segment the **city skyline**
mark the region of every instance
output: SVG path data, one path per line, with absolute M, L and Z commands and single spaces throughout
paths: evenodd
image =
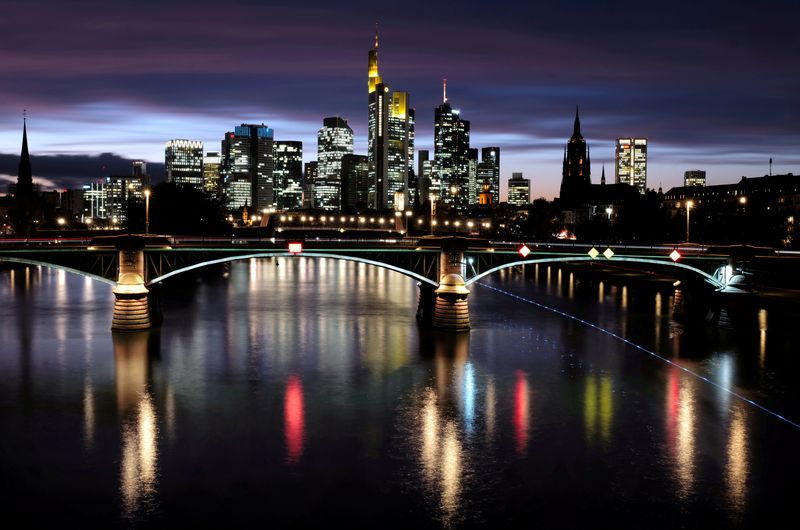
M 14 161 L 19 154 L 22 108 L 28 108 L 33 173 L 46 186 L 73 187 L 103 175 L 97 160 L 84 156 L 105 153 L 162 164 L 165 141 L 176 137 L 203 140 L 210 151 L 233 123 L 265 123 L 275 130 L 275 139 L 304 141 L 304 163 L 314 159 L 318 126 L 324 116 L 342 116 L 354 130 L 354 153 L 367 153 L 367 118 L 364 106 L 365 51 L 370 48 L 376 20 L 381 30 L 381 75 L 410 94 L 416 111 L 416 149 L 433 151 L 433 114 L 441 99 L 441 79 L 447 77 L 450 100 L 472 121 L 471 144 L 502 149 L 501 199 L 505 198 L 508 178 L 516 171 L 531 179 L 531 198 L 558 196 L 563 149 L 571 131 L 575 105 L 580 105 L 582 129 L 596 166 L 614 166 L 614 141 L 620 137 L 648 137 L 648 188 L 681 186 L 685 170 L 706 170 L 709 184 L 736 182 L 740 177 L 765 175 L 773 158 L 773 173 L 798 172 L 800 135 L 794 128 L 799 106 L 794 91 L 799 73 L 792 67 L 797 48 L 783 28 L 798 6 L 776 3 L 756 12 L 728 3 L 725 11 L 695 5 L 691 19 L 650 7 L 631 15 L 618 8 L 503 5 L 490 16 L 470 8 L 446 14 L 446 9 L 431 6 L 395 17 L 387 7 L 344 7 L 333 13 L 322 5 L 295 7 L 245 3 L 221 13 L 212 3 L 195 2 L 189 16 L 176 1 L 164 7 L 145 2 L 96 11 L 91 1 L 69 11 L 53 1 L 5 7 L 1 37 L 6 75 L 0 84 L 5 96 L 0 106 L 0 179 L 15 181 Z M 622 44 L 634 39 L 641 61 L 620 62 Z M 124 31 L 142 38 L 114 39 Z M 174 25 L 185 15 L 196 24 Z M 627 27 L 625 40 L 613 29 Z M 470 38 L 455 39 L 466 27 Z

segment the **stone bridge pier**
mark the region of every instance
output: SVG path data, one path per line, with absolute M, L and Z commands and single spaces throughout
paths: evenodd
M 152 325 L 148 295 L 149 291 L 145 285 L 144 238 L 133 236 L 118 239 L 117 245 L 119 266 L 117 284 L 114 288 L 115 302 L 111 330 L 116 331 L 136 331 L 149 329 Z
M 465 271 L 464 247 L 459 245 L 457 240 L 448 245 L 444 244 L 442 249 L 439 262 L 439 283 L 438 287 L 423 283 L 419 284 L 420 293 L 417 317 L 420 322 L 442 329 L 456 331 L 468 330 L 470 326 L 469 313 L 467 298 L 470 291 L 466 288 L 464 279 Z

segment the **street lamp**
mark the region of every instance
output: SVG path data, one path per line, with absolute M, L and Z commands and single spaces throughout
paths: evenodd
M 687 199 L 686 204 L 686 242 L 688 243 L 690 240 L 690 209 L 694 206 L 693 201 Z
M 151 193 L 150 189 L 145 189 L 144 193 L 146 201 L 146 225 L 145 234 L 149 234 L 149 201 Z
M 435 223 L 435 206 L 437 198 L 436 194 L 431 194 L 429 198 L 430 199 L 431 209 L 430 215 L 431 221 L 431 235 L 433 235 Z

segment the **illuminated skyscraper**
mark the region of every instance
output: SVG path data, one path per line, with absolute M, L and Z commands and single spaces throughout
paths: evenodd
M 106 216 L 117 224 L 122 224 L 127 218 L 127 207 L 130 203 L 144 200 L 142 178 L 131 176 L 110 176 L 105 178 L 105 182 L 103 188 L 105 195 L 104 207 Z
M 346 120 L 338 117 L 329 117 L 324 119 L 323 126 L 318 133 L 318 160 L 317 177 L 314 183 L 314 207 L 328 210 L 339 210 L 341 205 L 341 165 L 342 157 L 346 154 L 353 154 L 353 132 Z
M 478 203 L 478 195 L 480 187 L 480 184 L 478 180 L 478 171 L 479 161 L 478 154 L 479 152 L 477 148 L 470 148 L 468 152 L 468 183 L 469 205 L 474 205 Z
M 203 188 L 205 192 L 214 197 L 218 197 L 221 192 L 221 157 L 219 152 L 207 152 L 203 159 Z
M 684 187 L 693 186 L 706 186 L 706 172 L 702 170 L 691 170 L 684 173 Z
M 165 149 L 165 167 L 166 181 L 174 183 L 180 186 L 189 186 L 199 190 L 203 188 L 202 164 L 203 158 L 203 141 L 181 139 L 168 140 Z
M 643 138 L 617 138 L 616 143 L 616 184 L 625 183 L 634 186 L 643 194 L 645 193 L 647 184 L 647 139 Z
M 273 174 L 274 166 L 273 139 L 274 135 L 273 130 L 263 124 L 242 124 L 226 134 L 222 142 L 222 172 L 224 180 L 223 188 L 228 202 L 228 210 L 235 211 L 248 204 L 250 212 L 255 210 L 260 211 L 273 206 Z
M 302 207 L 302 141 L 275 141 L 274 146 L 274 168 L 273 172 L 274 192 L 274 206 L 280 210 L 298 209 Z
M 508 204 L 515 206 L 524 206 L 530 204 L 530 180 L 523 177 L 521 172 L 514 172 L 508 182 Z
M 302 188 L 303 186 L 303 194 L 302 205 L 303 209 L 310 209 L 314 207 L 314 184 L 316 180 L 318 171 L 318 161 L 312 161 L 304 164 L 304 174 Z
M 392 94 L 388 120 L 389 134 L 387 176 L 387 200 L 386 207 L 394 207 L 394 194 L 398 191 L 403 191 L 405 204 L 409 204 L 408 189 L 409 191 L 408 178 L 409 174 L 413 168 L 414 128 L 415 110 L 410 107 L 410 95 L 406 92 L 396 92 Z
M 579 113 L 577 107 L 573 130 L 573 134 L 565 146 L 562 170 L 562 181 L 560 191 L 560 198 L 563 204 L 569 206 L 576 205 L 587 200 L 587 195 L 592 186 L 590 178 L 591 172 L 589 150 L 586 142 L 581 134 Z
M 420 204 L 427 202 L 430 198 L 431 190 L 438 190 L 440 187 L 438 180 L 434 183 L 433 161 L 429 157 L 429 150 L 420 150 L 418 160 L 418 169 L 417 176 L 418 182 L 419 200 Z
M 488 183 L 492 194 L 492 204 L 496 205 L 499 204 L 500 183 L 500 147 L 486 147 L 481 149 L 481 161 L 478 167 L 477 183 L 479 189 Z
M 431 193 L 435 193 L 447 204 L 459 209 L 463 209 L 469 206 L 470 199 L 469 188 L 469 148 L 470 122 L 460 118 L 460 111 L 454 109 L 450 106 L 446 94 L 446 79 L 443 91 L 443 102 L 435 109 L 434 138 L 434 159 L 435 165 L 434 172 L 438 173 L 438 179 L 440 183 L 440 189 L 431 189 Z

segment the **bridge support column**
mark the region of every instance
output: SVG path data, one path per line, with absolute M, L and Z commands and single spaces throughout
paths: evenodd
M 137 331 L 151 328 L 150 310 L 147 290 L 144 280 L 144 254 L 141 243 L 134 240 L 125 240 L 125 245 L 119 245 L 119 271 L 117 284 L 113 291 L 116 297 L 112 322 L 112 331 Z
M 435 302 L 432 321 L 433 326 L 437 328 L 456 331 L 466 330 L 470 328 L 469 312 L 467 298 L 469 291 L 465 286 L 464 277 L 465 266 L 463 250 L 448 249 L 442 251 L 440 259 L 440 278 L 439 285 L 435 291 Z

